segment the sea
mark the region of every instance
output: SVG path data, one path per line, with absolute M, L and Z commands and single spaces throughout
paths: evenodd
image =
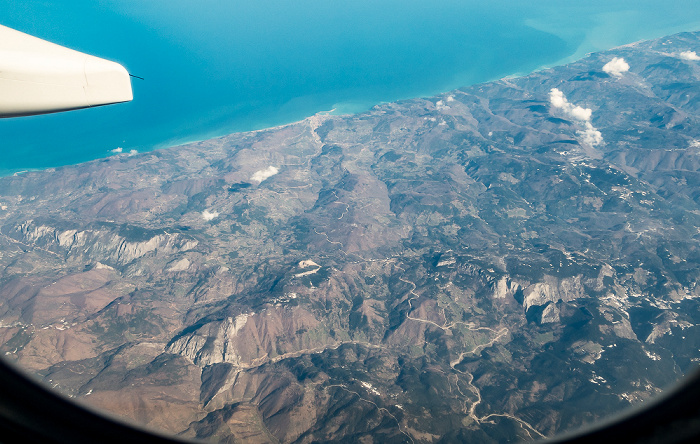
M 134 100 L 128 103 L 42 116 L 0 119 L 0 176 L 81 162 L 122 153 L 151 151 L 241 131 L 254 130 L 296 121 L 319 112 L 342 114 L 362 112 L 377 104 L 414 97 L 429 96 L 456 88 L 522 74 L 582 58 L 588 53 L 678 32 L 700 30 L 700 10 L 696 0 L 661 2 L 654 0 L 615 1 L 505 0 L 494 2 L 467 0 L 158 0 L 42 0 L 0 0 L 0 24 L 77 50 L 119 62 L 133 75 Z

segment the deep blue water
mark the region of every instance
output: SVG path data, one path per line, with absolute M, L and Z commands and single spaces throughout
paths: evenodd
M 114 0 L 32 1 L 0 0 L 0 24 L 88 53 L 120 62 L 132 73 L 146 79 L 132 81 L 135 98 L 131 103 L 45 116 L 0 120 L 0 175 L 22 170 L 72 164 L 110 155 L 113 148 L 144 151 L 238 131 L 257 129 L 294 121 L 320 111 L 359 112 L 381 102 L 428 95 L 513 74 L 521 74 L 583 56 L 587 52 L 680 31 L 700 29 L 700 11 L 695 0 L 674 0 L 673 7 L 651 0 L 566 2 L 559 0 L 448 1 L 388 0 L 264 0 L 252 1 Z

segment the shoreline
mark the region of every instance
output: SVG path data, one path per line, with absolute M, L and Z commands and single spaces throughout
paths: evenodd
M 376 106 L 405 100 L 420 99 L 426 99 L 448 94 L 459 89 L 495 82 L 500 80 L 524 77 L 545 70 L 579 61 L 593 54 L 609 51 L 643 42 L 662 38 L 685 32 L 700 32 L 700 21 L 692 25 L 690 31 L 686 25 L 673 27 L 659 32 L 655 32 L 653 37 L 638 39 L 634 41 L 600 49 L 596 48 L 594 42 L 588 37 L 581 42 L 573 53 L 550 64 L 541 65 L 534 69 L 526 72 L 516 72 L 503 76 L 499 76 L 485 81 L 451 87 L 434 93 L 429 92 L 414 94 L 389 100 L 372 101 L 340 102 L 333 104 L 333 109 L 317 111 L 299 118 L 292 118 L 281 123 L 267 126 L 263 123 L 261 128 L 254 129 L 210 131 L 181 140 L 173 139 L 154 144 L 145 150 L 142 146 L 136 154 L 122 153 L 113 154 L 110 149 L 106 155 L 85 161 L 37 168 L 27 167 L 0 169 L 0 179 L 21 175 L 28 172 L 47 171 L 58 168 L 73 166 L 121 155 L 139 155 L 158 150 L 181 147 L 191 144 L 243 133 L 254 133 L 279 129 L 305 121 L 319 115 L 338 116 L 358 115 L 367 112 Z M 533 28 L 550 33 L 560 38 L 555 29 L 529 24 Z M 350 107 L 348 112 L 337 110 Z

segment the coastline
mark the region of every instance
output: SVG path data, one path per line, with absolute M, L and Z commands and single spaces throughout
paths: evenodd
M 452 82 L 445 88 L 439 88 L 435 91 L 416 92 L 392 96 L 385 100 L 373 100 L 341 101 L 333 104 L 332 109 L 297 115 L 288 112 L 288 118 L 280 117 L 278 121 L 270 124 L 263 122 L 257 125 L 251 125 L 253 129 L 230 130 L 234 125 L 187 136 L 182 138 L 175 137 L 145 146 L 138 147 L 138 154 L 164 149 L 174 148 L 190 144 L 242 133 L 268 131 L 295 124 L 321 114 L 336 116 L 360 114 L 368 111 L 375 106 L 405 100 L 434 97 L 448 94 L 455 90 L 505 79 L 523 77 L 544 70 L 581 60 L 591 54 L 610 50 L 636 44 L 642 41 L 657 39 L 683 32 L 692 32 L 700 30 L 700 22 L 696 22 L 688 29 L 688 25 L 680 25 L 649 32 L 653 36 L 640 38 L 628 43 L 615 42 L 613 46 L 600 48 L 600 35 L 597 41 L 588 36 L 581 41 L 573 53 L 554 62 L 541 65 L 531 70 L 514 72 L 504 76 L 499 76 L 472 83 Z M 32 167 L 4 168 L 0 169 L 0 178 L 7 177 L 33 171 L 45 171 L 66 166 L 77 165 L 114 156 L 113 150 L 109 149 L 102 155 L 86 161 L 41 167 Z M 565 40 L 570 37 L 558 29 L 525 20 L 527 26 L 556 36 Z M 609 16 L 588 33 L 593 34 L 595 30 L 604 28 L 613 17 Z M 289 108 L 292 103 L 309 99 L 303 97 L 293 99 L 278 108 L 282 109 Z M 218 119 L 224 118 L 219 114 Z

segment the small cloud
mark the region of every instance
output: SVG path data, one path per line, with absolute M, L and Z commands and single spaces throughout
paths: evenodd
M 679 54 L 680 58 L 685 60 L 694 61 L 700 61 L 700 58 L 695 51 L 684 51 Z
M 219 216 L 219 213 L 214 211 L 213 212 L 209 212 L 211 211 L 205 209 L 202 213 L 202 217 L 203 217 L 205 221 L 210 221 Z
M 578 120 L 585 121 L 589 121 L 591 118 L 592 114 L 592 110 L 588 108 L 583 108 L 579 106 L 576 106 L 572 108 L 570 112 L 573 117 Z
M 129 156 L 132 156 L 138 154 L 138 151 L 135 149 L 133 149 L 129 151 Z
M 581 138 L 584 143 L 594 146 L 601 144 L 603 141 L 602 133 L 592 126 L 591 122 L 585 122 L 585 128 L 576 132 Z
M 603 71 L 607 73 L 617 77 L 621 77 L 623 73 L 629 71 L 630 65 L 622 58 L 615 57 L 603 66 Z
M 123 148 L 119 147 L 116 148 L 111 150 L 111 152 L 116 153 L 121 153 L 123 152 Z
M 455 96 L 448 96 L 446 100 L 448 102 L 453 102 L 455 100 L 454 97 Z
M 550 102 L 553 107 L 562 109 L 569 117 L 582 121 L 589 121 L 592 116 L 592 110 L 588 108 L 584 108 L 580 106 L 575 106 L 568 101 L 563 92 L 556 88 L 552 88 L 550 92 Z
M 561 110 L 564 114 L 573 119 L 580 121 L 584 126 L 582 130 L 578 130 L 577 133 L 581 138 L 582 142 L 594 146 L 601 144 L 604 142 L 601 132 L 594 127 L 590 121 L 592 117 L 592 110 L 589 108 L 584 108 L 580 106 L 574 105 L 568 101 L 563 92 L 556 88 L 552 88 L 549 95 L 550 103 L 553 107 Z
M 279 170 L 275 166 L 270 166 L 263 170 L 256 171 L 251 177 L 250 180 L 260 183 L 272 176 L 278 174 Z
M 550 91 L 550 97 L 549 95 L 551 105 L 557 108 L 563 108 L 568 105 L 568 101 L 565 97 L 563 93 L 557 88 L 552 88 Z
M 450 107 L 447 105 L 446 105 L 444 100 L 440 100 L 436 102 L 435 106 L 437 110 L 449 109 Z M 447 101 L 450 101 L 448 97 Z

